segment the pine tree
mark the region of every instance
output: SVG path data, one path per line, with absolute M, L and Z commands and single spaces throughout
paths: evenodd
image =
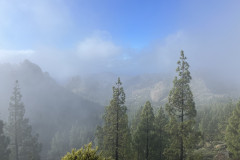
M 25 110 L 23 102 L 21 100 L 22 96 L 20 92 L 20 88 L 17 80 L 14 88 L 12 97 L 10 98 L 9 109 L 9 117 L 7 129 L 8 136 L 10 137 L 10 145 L 11 150 L 10 159 L 13 160 L 40 160 L 41 144 L 38 143 L 38 135 L 32 135 L 32 128 L 29 124 L 29 120 L 25 118 L 24 119 Z
M 153 156 L 153 154 L 154 146 L 153 148 L 154 142 L 154 116 L 153 109 L 150 102 L 148 101 L 147 101 L 142 110 L 141 115 L 140 122 L 137 128 L 136 135 L 135 133 L 134 140 L 135 142 L 139 142 L 136 149 L 137 149 L 140 155 L 138 158 L 139 159 L 144 159 L 148 160 L 155 156 Z
M 140 155 L 142 155 L 141 149 L 139 148 L 143 147 L 141 145 L 138 137 L 138 133 L 137 129 L 141 119 L 141 115 L 143 108 L 143 106 L 141 106 L 139 110 L 138 109 L 132 121 L 131 126 L 131 133 L 133 141 L 133 150 L 134 148 L 133 153 L 134 151 L 133 156 L 133 157 L 138 160 L 140 159 Z
M 128 117 L 126 113 L 127 109 L 125 105 L 125 94 L 119 77 L 118 80 L 116 84 L 117 85 L 113 87 L 113 97 L 111 101 L 110 100 L 110 105 L 105 108 L 105 112 L 103 117 L 104 121 L 103 132 L 103 149 L 104 153 L 107 157 L 110 156 L 116 160 L 121 159 L 129 159 L 130 149 L 131 148 L 130 143 L 131 142 L 130 131 L 128 127 Z
M 10 151 L 8 147 L 9 145 L 9 138 L 8 138 L 4 135 L 3 128 L 4 125 L 2 120 L 0 120 L 0 158 L 5 160 L 9 160 L 9 157 Z
M 189 70 L 189 65 L 186 60 L 183 50 L 181 52 L 180 60 L 177 62 L 178 66 L 176 70 L 178 74 L 175 78 L 173 82 L 173 87 L 169 93 L 168 102 L 166 105 L 166 109 L 170 117 L 169 128 L 171 136 L 171 143 L 169 147 L 165 153 L 168 157 L 174 154 L 175 159 L 182 160 L 187 158 L 191 154 L 194 147 L 196 143 L 194 140 L 195 133 L 193 128 L 195 121 L 194 119 L 196 115 L 195 103 L 193 99 L 193 95 L 189 84 L 191 79 L 191 76 Z
M 229 122 L 227 126 L 226 133 L 225 137 L 227 145 L 227 149 L 233 154 L 233 158 L 237 160 L 240 159 L 240 103 L 239 101 L 234 111 L 233 112 L 232 116 L 230 117 L 228 122 Z
M 168 134 L 166 128 L 166 126 L 168 122 L 168 120 L 164 112 L 164 109 L 161 107 L 160 107 L 155 118 L 154 124 L 155 132 L 154 130 L 155 134 L 154 143 L 155 152 L 154 156 L 155 155 L 154 159 L 162 160 L 166 158 L 163 156 L 164 150 L 167 146 L 168 142 Z

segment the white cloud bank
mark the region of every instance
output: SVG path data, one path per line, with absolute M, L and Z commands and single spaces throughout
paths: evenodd
M 30 49 L 24 50 L 12 50 L 0 49 L 0 62 L 3 63 L 9 62 L 12 63 L 18 63 L 20 61 L 24 61 L 22 60 L 27 59 L 31 57 L 35 52 L 35 51 Z
M 98 36 L 92 36 L 87 38 L 80 42 L 79 43 L 77 47 L 77 55 L 78 55 L 80 59 L 86 60 L 101 59 L 107 59 L 112 57 L 117 56 L 121 53 L 121 48 L 113 43 L 111 40 L 100 35 L 96 35 Z

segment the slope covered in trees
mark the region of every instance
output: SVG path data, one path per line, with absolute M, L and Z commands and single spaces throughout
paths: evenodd
M 211 159 L 222 157 L 228 158 L 234 157 L 238 160 L 238 152 L 231 149 L 230 144 L 238 138 L 232 132 L 231 126 L 239 125 L 231 119 L 237 119 L 236 100 L 230 100 L 224 96 L 215 94 L 209 90 L 201 79 L 196 83 L 190 83 L 191 78 L 187 63 L 184 55 L 182 54 L 177 72 L 180 73 L 171 85 L 168 77 L 146 75 L 148 76 L 123 77 L 124 85 L 119 79 L 112 89 L 112 97 L 106 94 L 107 90 L 111 90 L 107 83 L 112 83 L 116 80 L 114 75 L 106 81 L 99 80 L 98 84 L 95 84 L 97 77 L 91 83 L 92 90 L 88 93 L 89 85 L 84 90 L 81 85 L 76 87 L 87 93 L 84 95 L 78 93 L 75 87 L 79 83 L 66 88 L 62 87 L 53 80 L 47 73 L 43 73 L 39 67 L 28 61 L 26 61 L 19 65 L 15 65 L 5 64 L 0 66 L 0 77 L 2 81 L 0 93 L 0 109 L 1 113 L 8 113 L 9 98 L 12 94 L 12 88 L 14 80 L 18 78 L 21 83 L 21 92 L 23 96 L 24 107 L 26 110 L 26 117 L 30 118 L 30 123 L 25 119 L 22 124 L 28 130 L 24 135 L 27 137 L 33 137 L 27 143 L 35 145 L 34 149 L 38 150 L 38 141 L 34 134 L 39 132 L 39 140 L 43 145 L 42 159 L 56 160 L 60 159 L 69 151 L 73 148 L 80 148 L 84 145 L 92 141 L 94 146 L 98 145 L 100 151 L 103 157 L 110 157 L 114 159 L 134 159 L 138 160 L 145 159 L 151 160 L 172 159 Z M 0 148 L 2 153 L 7 157 L 9 153 L 5 146 L 17 147 L 15 143 L 8 144 L 8 139 L 14 139 L 4 131 L 0 133 L 0 140 L 4 142 Z M 193 102 L 200 97 L 207 100 L 205 103 Z M 103 107 L 95 102 L 105 103 L 110 100 L 104 111 Z M 96 98 L 89 96 L 96 89 Z M 0 114 L 6 122 L 7 120 L 6 114 Z M 33 135 L 29 134 L 31 131 L 35 131 Z M 27 149 L 24 155 L 29 155 Z M 25 111 L 23 108 L 21 116 Z M 166 108 L 162 107 L 167 103 Z M 102 101 L 98 102 L 99 97 Z M 89 100 L 96 101 L 91 103 Z M 10 153 L 13 155 L 15 151 Z M 83 95 L 86 99 L 82 98 Z M 6 132 L 7 128 L 5 124 Z
M 174 72 L 166 74 L 158 73 L 154 73 L 135 75 L 121 75 L 121 79 L 124 83 L 125 92 L 127 96 L 126 97 L 126 104 L 129 110 L 136 110 L 143 104 L 147 101 L 150 100 L 153 106 L 163 105 L 167 102 L 167 98 L 170 90 L 172 86 L 172 81 L 174 76 Z M 112 93 L 111 89 L 112 83 L 117 79 L 118 75 L 111 73 L 103 73 L 101 74 L 93 74 L 89 76 L 77 76 L 70 79 L 65 86 L 69 90 L 76 94 L 86 98 L 87 99 L 93 101 L 102 105 L 107 105 Z M 214 88 L 224 86 L 223 82 L 218 82 L 218 79 L 209 79 L 207 75 L 199 73 L 195 71 L 196 72 L 192 72 L 192 79 L 190 83 L 191 88 L 194 95 L 194 99 L 197 107 L 199 108 L 208 105 L 208 103 L 217 102 L 225 98 L 227 99 L 230 96 L 237 99 L 239 95 L 240 97 L 240 93 L 237 86 L 234 91 L 230 89 L 227 89 L 227 92 L 220 91 Z M 214 84 L 215 87 L 210 87 Z
M 100 105 L 89 101 L 67 90 L 50 77 L 48 73 L 44 72 L 36 65 L 26 60 L 22 63 L 17 65 L 9 64 L 0 64 L 0 77 L 1 81 L 0 86 L 0 107 L 1 119 L 7 121 L 8 117 L 8 113 L 9 99 L 12 95 L 12 90 L 15 80 L 18 80 L 21 85 L 21 93 L 23 96 L 22 101 L 25 105 L 26 115 L 30 120 L 33 130 L 39 133 L 39 141 L 43 144 L 42 153 L 43 158 L 46 158 L 48 152 L 50 148 L 51 141 L 56 132 L 62 132 L 65 130 L 70 130 L 73 124 L 77 123 L 79 127 L 89 128 L 93 132 L 92 135 L 94 134 L 93 129 L 95 125 L 99 124 L 99 116 L 102 111 L 103 107 Z
M 233 155 L 234 160 L 235 159 L 239 159 L 240 157 L 240 102 L 238 102 L 235 109 L 234 109 L 230 118 L 229 118 L 227 126 L 226 131 L 225 137 L 228 149 Z

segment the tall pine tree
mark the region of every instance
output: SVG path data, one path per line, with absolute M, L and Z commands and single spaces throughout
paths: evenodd
M 10 150 L 11 148 L 10 160 L 39 160 L 40 158 L 41 146 L 38 142 L 38 135 L 32 135 L 32 129 L 30 125 L 29 124 L 29 120 L 25 118 L 24 119 L 25 110 L 23 102 L 21 100 L 22 96 L 20 92 L 20 89 L 18 81 L 16 81 L 15 86 L 13 90 L 13 94 L 11 98 L 10 97 L 9 110 L 9 116 L 7 130 L 8 135 L 10 138 Z
M 9 147 L 9 138 L 8 138 L 4 135 L 3 128 L 4 125 L 2 120 L 0 120 L 0 158 L 5 160 L 9 160 L 9 157 L 10 151 L 8 147 Z
M 104 153 L 106 156 L 110 156 L 116 160 L 129 159 L 131 146 L 130 145 L 131 140 L 129 127 L 128 126 L 128 117 L 126 113 L 127 109 L 125 105 L 125 94 L 119 77 L 118 80 L 116 84 L 117 85 L 113 87 L 113 96 L 109 106 L 106 106 L 104 116 L 103 114 L 104 125 L 102 129 L 103 138 L 103 149 Z M 98 128 L 100 132 L 101 129 L 99 128 Z M 101 137 L 100 135 L 99 138 Z
M 227 126 L 225 138 L 226 140 L 228 150 L 233 154 L 233 159 L 237 159 L 236 160 L 240 159 L 240 103 L 239 101 L 234 111 L 233 112 L 232 116 L 229 118 L 229 122 Z
M 134 139 L 135 142 L 139 142 L 136 149 L 137 149 L 138 154 L 140 154 L 140 156 L 138 156 L 138 159 L 143 159 L 148 160 L 153 158 L 154 156 L 153 157 L 154 151 L 153 153 L 154 147 L 154 116 L 153 109 L 150 102 L 148 101 L 147 101 L 144 106 L 141 113 L 140 122 L 138 125 L 137 130 L 135 134 Z
M 194 119 L 196 115 L 195 102 L 194 104 L 193 95 L 189 83 L 190 83 L 191 77 L 189 70 L 189 65 L 186 60 L 183 50 L 181 52 L 180 60 L 177 62 L 178 66 L 176 70 L 178 74 L 175 78 L 173 82 L 173 87 L 170 92 L 168 99 L 168 103 L 166 105 L 166 109 L 170 117 L 169 127 L 169 133 L 171 134 L 170 145 L 168 149 L 166 150 L 165 154 L 169 159 L 173 159 L 182 160 L 187 159 L 191 154 L 196 143 L 194 139 L 195 135 L 193 128 L 195 121 Z
M 163 156 L 164 150 L 168 144 L 168 138 L 169 136 L 166 129 L 166 126 L 168 122 L 168 120 L 164 112 L 164 110 L 161 106 L 157 112 L 154 122 L 155 133 L 153 134 L 155 135 L 154 140 L 155 156 L 154 159 L 162 160 L 165 159 L 164 154 Z
M 134 116 L 134 117 L 131 123 L 131 132 L 132 138 L 133 142 L 132 140 L 132 145 L 134 150 L 133 151 L 133 155 L 134 159 L 140 160 L 140 156 L 142 155 L 141 148 L 142 147 L 138 137 L 139 133 L 138 135 L 138 131 L 137 129 L 141 119 L 141 115 L 143 108 L 143 106 L 141 106 L 140 109 L 138 109 Z

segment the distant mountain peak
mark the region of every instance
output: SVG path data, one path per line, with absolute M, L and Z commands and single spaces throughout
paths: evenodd
M 40 67 L 36 64 L 31 62 L 30 60 L 26 59 L 21 63 L 21 66 L 27 69 L 29 69 L 37 73 L 42 73 L 42 71 Z

